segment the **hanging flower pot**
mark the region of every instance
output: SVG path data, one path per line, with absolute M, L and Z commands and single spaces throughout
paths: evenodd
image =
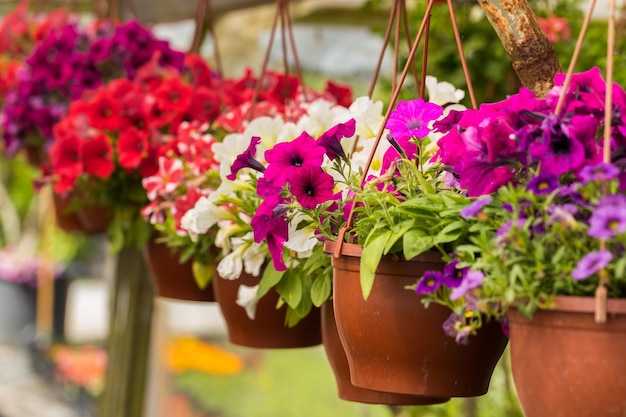
M 110 223 L 112 220 L 113 215 L 109 207 L 105 206 L 98 206 L 84 205 L 77 208 L 75 212 L 77 218 L 81 226 L 82 232 L 88 234 L 98 234 L 106 232 Z
M 53 201 L 55 213 L 56 225 L 62 230 L 66 232 L 78 232 L 82 231 L 82 226 L 75 212 L 70 210 L 71 205 L 71 201 L 53 193 Z
M 536 310 L 531 320 L 516 310 L 508 312 L 511 346 L 510 350 L 512 373 L 520 404 L 526 417 L 567 417 L 626 416 L 626 363 L 623 359 L 626 351 L 626 299 L 609 299 L 608 304 L 609 317 L 606 323 L 595 323 L 594 318 L 595 299 L 591 297 L 556 296 L 556 308 L 549 310 Z
M 374 404 L 405 405 L 429 405 L 443 403 L 449 400 L 449 398 L 427 397 L 415 395 L 377 391 L 358 387 L 352 384 L 350 377 L 350 373 L 347 356 L 340 340 L 335 321 L 332 301 L 328 301 L 322 305 L 321 309 L 322 319 L 322 335 L 324 348 L 330 365 L 333 371 L 338 391 L 339 398 L 349 401 Z
M 260 279 L 244 272 L 238 279 L 230 280 L 222 278 L 217 272 L 213 282 L 216 299 L 220 307 L 227 327 L 228 339 L 231 343 L 242 346 L 260 348 L 291 348 L 315 346 L 322 343 L 321 332 L 321 318 L 319 309 L 313 308 L 309 314 L 293 327 L 287 327 L 285 323 L 286 305 L 277 310 L 278 294 L 274 289 L 258 300 L 254 319 L 250 318 L 243 307 L 237 304 L 239 287 L 243 285 L 252 287 L 258 284 Z
M 347 355 L 353 384 L 367 389 L 435 397 L 465 397 L 482 395 L 487 392 L 492 373 L 508 341 L 497 322 L 489 322 L 465 345 L 458 344 L 442 331 L 442 325 L 450 314 L 450 310 L 443 306 L 432 304 L 426 309 L 421 302 L 421 297 L 406 288 L 414 284 L 425 271 L 444 267 L 440 255 L 434 252 L 428 252 L 409 261 L 403 261 L 383 258 L 378 267 L 373 288 L 367 300 L 363 299 L 360 281 L 360 262 L 361 246 L 344 243 L 341 257 L 332 257 L 333 273 L 333 294 L 337 328 Z M 330 241 L 325 250 L 332 253 L 335 244 Z
M 189 260 L 180 264 L 179 257 L 179 252 L 174 250 L 163 243 L 158 242 L 154 235 L 145 245 L 143 253 L 153 281 L 156 295 L 160 297 L 168 298 L 186 301 L 208 302 L 215 301 L 213 288 L 210 284 L 205 288 L 200 288 L 195 280 L 192 267 L 193 261 Z

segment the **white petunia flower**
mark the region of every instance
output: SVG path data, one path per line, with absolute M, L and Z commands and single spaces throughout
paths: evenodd
M 258 291 L 258 285 L 250 287 L 251 286 L 240 285 L 237 296 L 236 304 L 245 309 L 247 315 L 251 320 L 255 319 L 256 308 L 258 301 L 257 295 Z
M 259 276 L 261 272 L 262 267 L 266 260 L 267 251 L 266 246 L 260 243 L 251 243 L 243 255 L 244 268 L 245 272 L 254 276 Z
M 240 245 L 227 255 L 218 263 L 217 267 L 217 271 L 220 276 L 224 279 L 233 280 L 238 279 L 243 271 L 243 254 L 246 248 L 245 245 Z
M 318 242 L 316 236 L 314 227 L 306 227 L 298 230 L 297 227 L 299 223 L 306 219 L 305 215 L 299 212 L 291 221 L 289 224 L 289 236 L 284 245 L 285 247 L 299 253 L 309 253 L 315 246 Z
M 192 240 L 197 239 L 197 235 L 205 233 L 220 220 L 226 219 L 228 217 L 228 213 L 218 207 L 214 203 L 217 198 L 217 193 L 213 193 L 207 197 L 203 196 L 196 203 L 193 208 L 186 212 L 181 221 L 181 227 L 188 232 Z
M 363 139 L 375 138 L 376 137 L 384 119 L 383 110 L 383 101 L 377 101 L 375 102 L 365 95 L 356 99 L 350 106 L 349 110 L 356 122 L 356 134 Z
M 303 116 L 297 123 L 297 130 L 301 132 L 305 131 L 314 138 L 318 138 L 320 136 L 330 128 L 335 125 L 335 121 L 338 117 L 345 109 L 340 106 L 336 106 L 324 99 L 318 99 L 311 103 L 307 109 L 307 115 Z
M 249 141 L 253 136 L 257 136 L 261 138 L 261 142 L 257 149 L 257 154 L 255 158 L 264 164 L 264 154 L 267 149 L 271 149 L 281 138 L 281 136 L 285 127 L 285 123 L 280 116 L 274 117 L 262 116 L 254 119 L 248 124 L 243 134 Z
M 465 91 L 458 89 L 453 85 L 447 81 L 439 82 L 436 77 L 428 75 L 426 78 L 425 82 L 428 93 L 429 101 L 442 106 L 449 103 L 459 103 L 465 96 Z

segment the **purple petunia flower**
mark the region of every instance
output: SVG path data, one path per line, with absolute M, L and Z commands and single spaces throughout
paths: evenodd
M 329 174 L 323 171 L 320 167 L 310 166 L 304 166 L 298 171 L 298 175 L 292 177 L 289 183 L 289 187 L 291 192 L 302 206 L 307 209 L 314 209 L 319 205 L 323 203 L 337 198 L 334 192 L 334 178 Z
M 406 101 L 399 101 L 395 109 L 391 113 L 385 128 L 390 129 L 390 134 L 397 139 L 405 137 L 425 138 L 429 133 L 429 123 L 439 118 L 443 113 L 443 108 L 437 104 L 426 102 L 422 98 L 414 100 Z
M 450 295 L 450 300 L 456 300 L 462 297 L 468 292 L 473 289 L 478 287 L 483 281 L 485 277 L 484 273 L 480 271 L 471 270 L 467 270 L 464 274 L 463 278 L 459 286 L 453 289 Z
M 537 195 L 547 194 L 555 190 L 559 185 L 559 180 L 557 176 L 551 173 L 541 173 L 530 180 L 526 188 Z
M 453 312 L 444 322 L 442 325 L 442 328 L 445 334 L 451 337 L 455 338 L 456 344 L 464 345 L 468 343 L 471 332 L 471 327 L 466 325 L 464 320 L 462 316 L 458 314 Z
M 265 152 L 265 159 L 269 163 L 264 175 L 266 179 L 273 182 L 275 186 L 281 186 L 285 184 L 293 178 L 300 176 L 299 171 L 306 166 L 316 167 L 319 170 L 323 162 L 326 151 L 324 147 L 319 145 L 307 132 L 303 132 L 299 137 L 290 142 L 277 143 L 273 148 Z
M 613 257 L 611 253 L 607 250 L 599 250 L 597 251 L 591 252 L 581 258 L 576 267 L 572 272 L 572 278 L 579 281 L 583 280 L 596 273 L 609 264 Z
M 607 195 L 600 201 L 594 210 L 589 220 L 589 226 L 588 235 L 597 238 L 609 238 L 622 233 L 626 232 L 626 196 L 620 194 L 615 195 Z
M 355 119 L 351 119 L 345 123 L 340 123 L 334 126 L 321 135 L 317 140 L 317 143 L 326 149 L 326 154 L 331 161 L 338 157 L 345 159 L 347 158 L 344 150 L 340 142 L 341 139 L 351 137 L 355 134 L 356 124 Z
M 468 219 L 476 217 L 480 214 L 483 208 L 494 200 L 491 196 L 485 196 L 485 197 L 478 199 L 474 201 L 469 205 L 461 210 L 460 213 L 461 217 Z
M 548 208 L 548 213 L 551 214 L 547 224 L 552 224 L 557 223 L 564 227 L 569 228 L 575 224 L 576 224 L 576 220 L 574 216 L 578 211 L 578 207 L 574 204 L 565 204 L 561 205 L 553 205 Z
M 599 163 L 601 164 L 585 166 L 580 172 L 579 175 L 583 184 L 593 181 L 604 181 L 616 178 L 619 175 L 620 171 L 616 166 L 610 163 Z
M 231 167 L 231 173 L 226 178 L 229 180 L 233 181 L 236 179 L 238 172 L 242 169 L 247 168 L 251 168 L 260 172 L 265 172 L 265 167 L 257 160 L 254 157 L 256 153 L 256 148 L 261 141 L 261 137 L 255 136 L 251 138 L 250 143 L 248 147 L 245 151 L 238 155 L 235 161 Z
M 440 271 L 426 271 L 418 282 L 414 291 L 418 294 L 427 294 L 435 292 L 443 283 L 444 274 Z

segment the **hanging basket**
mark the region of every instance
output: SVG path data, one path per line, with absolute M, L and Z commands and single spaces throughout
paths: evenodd
M 339 398 L 349 401 L 374 404 L 403 405 L 429 405 L 447 402 L 451 398 L 446 398 L 428 397 L 371 390 L 353 385 L 351 381 L 348 360 L 344 349 L 341 343 L 335 321 L 332 301 L 329 301 L 321 306 L 322 320 L 322 335 L 325 352 L 335 377 Z
M 509 313 L 511 347 L 510 351 L 512 373 L 519 401 L 526 417 L 569 417 L 626 416 L 626 362 L 623 357 L 626 350 L 626 299 L 609 300 L 607 323 L 594 322 L 595 299 L 591 297 L 555 296 L 556 309 L 535 311 L 532 320 L 515 310 Z
M 253 286 L 258 284 L 260 279 L 244 272 L 238 279 L 232 280 L 224 279 L 216 272 L 213 284 L 216 298 L 227 326 L 228 340 L 235 345 L 258 348 L 292 348 L 316 346 L 322 344 L 320 310 L 314 307 L 309 314 L 293 327 L 287 327 L 285 323 L 286 306 L 276 309 L 279 298 L 278 293 L 273 289 L 259 300 L 256 309 L 255 319 L 250 319 L 246 313 L 245 309 L 236 303 L 240 285 Z
M 425 271 L 444 268 L 440 254 L 432 252 L 421 255 L 410 261 L 383 259 L 378 267 L 373 288 L 368 299 L 363 299 L 360 280 L 360 246 L 344 243 L 341 256 L 332 258 L 334 307 L 338 331 L 348 359 L 353 384 L 360 387 L 383 391 L 434 397 L 466 397 L 483 395 L 487 392 L 492 373 L 508 342 L 498 322 L 485 323 L 476 336 L 471 337 L 467 345 L 460 345 L 443 332 L 442 325 L 452 312 L 447 308 L 433 303 L 426 309 L 421 302 L 421 297 L 408 289 Z M 328 242 L 325 248 L 327 252 L 334 252 L 334 242 Z
M 215 301 L 213 288 L 210 284 L 205 288 L 201 289 L 196 282 L 194 276 L 192 267 L 193 261 L 180 262 L 179 251 L 175 251 L 164 243 L 158 242 L 156 236 L 153 236 L 144 247 L 143 254 L 150 272 L 151 277 L 154 285 L 156 295 L 160 297 L 186 301 L 209 302 Z

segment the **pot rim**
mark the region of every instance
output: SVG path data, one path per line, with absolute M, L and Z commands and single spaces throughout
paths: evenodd
M 360 258 L 362 256 L 363 246 L 359 244 L 349 243 L 344 242 L 341 246 L 340 256 Z M 419 255 L 407 261 L 412 262 L 418 261 L 423 262 L 442 262 L 442 257 L 441 253 L 435 250 L 430 250 Z M 334 256 L 335 249 L 337 242 L 328 240 L 324 242 L 324 252 L 333 256 Z M 406 261 L 403 257 L 398 260 Z M 399 253 L 400 257 L 401 253 Z
M 570 296 L 562 295 L 560 296 L 554 296 L 555 308 L 546 310 L 547 311 L 575 312 L 584 313 L 595 313 L 596 310 L 595 305 L 595 296 Z M 626 314 L 626 299 L 620 298 L 609 298 L 607 301 L 607 312 L 610 314 Z

